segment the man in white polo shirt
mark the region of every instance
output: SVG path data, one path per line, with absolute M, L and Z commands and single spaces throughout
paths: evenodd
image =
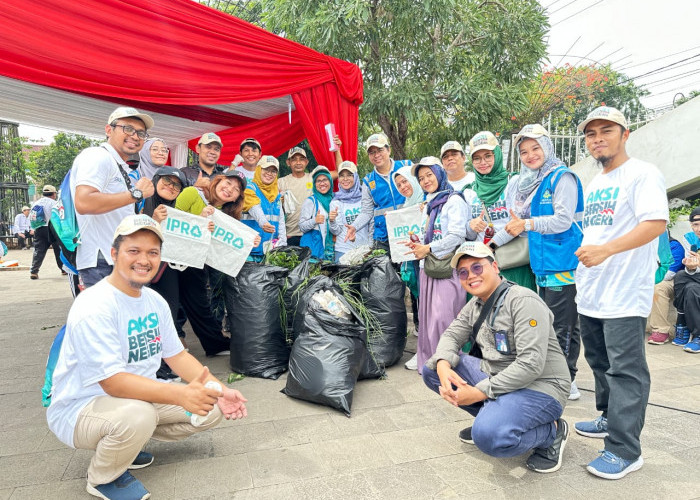
M 475 173 L 465 171 L 465 165 L 466 157 L 463 148 L 459 142 L 455 141 L 447 141 L 441 148 L 441 163 L 448 177 L 448 181 L 455 191 L 462 192 L 475 181 Z

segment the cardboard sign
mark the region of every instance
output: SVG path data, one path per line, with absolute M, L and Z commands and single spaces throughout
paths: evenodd
M 413 206 L 389 212 L 386 215 L 386 222 L 392 262 L 397 263 L 416 260 L 416 258 L 410 251 L 409 247 L 401 243 L 410 241 L 410 234 L 416 234 L 422 244 L 423 238 L 423 233 L 421 225 L 421 214 L 420 205 L 413 205 Z

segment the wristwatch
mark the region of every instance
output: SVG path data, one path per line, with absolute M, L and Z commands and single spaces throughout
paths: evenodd
M 140 201 L 143 200 L 143 195 L 142 191 L 136 188 L 133 188 L 129 190 L 131 195 L 136 201 Z
M 526 219 L 525 221 L 524 230 L 528 232 L 533 230 L 533 223 L 531 219 Z

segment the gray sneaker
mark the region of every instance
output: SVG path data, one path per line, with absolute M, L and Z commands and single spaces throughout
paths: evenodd
M 570 394 L 568 397 L 569 400 L 576 400 L 580 399 L 581 395 L 581 394 L 574 380 L 571 383 L 570 390 Z
M 567 443 L 569 430 L 568 423 L 560 417 L 557 422 L 557 430 L 554 441 L 548 448 L 535 448 L 526 462 L 527 467 L 531 470 L 541 473 L 550 473 L 559 470 L 562 464 L 563 452 Z

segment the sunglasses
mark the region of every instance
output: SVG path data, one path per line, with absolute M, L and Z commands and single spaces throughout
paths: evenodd
M 470 270 L 475 276 L 480 276 L 484 270 L 484 265 L 479 263 L 474 263 L 468 268 L 464 267 L 459 269 L 458 274 L 460 280 L 465 281 L 467 280 L 470 274 Z

